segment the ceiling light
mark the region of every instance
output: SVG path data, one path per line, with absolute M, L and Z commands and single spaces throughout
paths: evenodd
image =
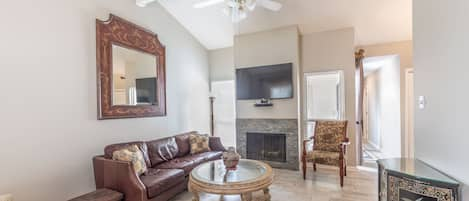
M 136 5 L 140 7 L 145 7 L 149 4 L 155 1 L 156 0 L 136 0 Z

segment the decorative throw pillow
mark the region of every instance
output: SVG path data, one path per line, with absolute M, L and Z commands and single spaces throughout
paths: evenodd
M 191 134 L 189 140 L 190 140 L 191 154 L 195 154 L 200 153 L 211 151 L 209 145 L 209 136 L 203 135 L 195 135 Z
M 113 152 L 113 160 L 117 160 L 121 161 L 132 162 L 133 166 L 134 169 L 137 174 L 140 175 L 146 172 L 147 170 L 143 154 L 137 145 L 133 145 L 126 148 L 121 149 Z

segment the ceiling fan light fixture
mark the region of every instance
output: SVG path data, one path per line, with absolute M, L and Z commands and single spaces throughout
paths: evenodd
M 196 8 L 203 8 L 207 7 L 221 3 L 222 3 L 226 0 L 205 0 L 207 1 L 202 1 L 195 4 L 194 5 L 193 7 Z
M 140 7 L 145 7 L 149 4 L 155 1 L 156 0 L 136 0 L 136 5 Z

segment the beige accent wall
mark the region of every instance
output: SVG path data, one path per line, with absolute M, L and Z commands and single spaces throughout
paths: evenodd
M 209 103 L 208 98 L 209 82 L 208 54 L 206 49 L 156 2 L 145 8 L 138 8 L 133 0 L 78 0 L 74 1 L 52 0 L 24 0 L 3 2 L 0 8 L 0 23 L 5 28 L 0 39 L 0 73 L 2 77 L 0 81 L 0 156 L 1 160 L 0 177 L 0 194 L 12 193 L 16 201 L 63 201 L 95 189 L 92 165 L 92 157 L 103 153 L 104 146 L 112 143 L 139 140 L 150 140 L 190 130 L 209 132 Z M 107 19 L 109 13 L 113 13 L 149 29 L 155 32 L 166 47 L 167 55 L 166 69 L 167 87 L 167 116 L 163 117 L 111 120 L 97 121 L 95 18 Z
M 355 72 L 354 43 L 354 35 L 355 33 L 353 28 L 347 28 L 338 30 L 314 33 L 301 36 L 301 62 L 302 74 L 301 83 L 303 83 L 303 73 L 342 70 L 344 71 L 345 87 L 345 117 L 349 122 L 348 131 L 348 135 L 352 143 L 349 147 L 347 153 L 349 165 L 353 166 L 357 164 L 357 151 L 355 131 Z M 305 108 L 304 93 L 301 96 L 301 106 L 302 134 L 305 130 L 303 121 L 305 117 Z M 302 88 L 302 93 L 305 91 Z M 304 88 L 303 84 L 300 85 Z
M 234 58 L 235 68 L 241 68 L 286 63 L 293 63 L 293 84 L 294 90 L 293 92 L 294 98 L 288 99 L 273 100 L 273 107 L 254 107 L 256 100 L 237 100 L 237 118 L 280 119 L 298 119 L 299 114 L 298 103 L 299 92 L 298 88 L 299 64 L 299 33 L 296 25 L 272 30 L 235 36 L 234 49 Z
M 399 55 L 401 60 L 400 63 L 402 67 L 407 68 L 412 68 L 413 66 L 413 42 L 411 41 L 397 41 L 399 42 L 394 42 L 379 44 L 362 46 L 358 46 L 357 49 L 364 49 L 365 51 L 365 56 L 367 57 L 371 57 L 389 55 Z
M 469 96 L 468 92 L 469 80 L 469 59 L 468 55 L 469 39 L 469 26 L 467 26 L 467 18 L 469 7 L 469 1 L 465 0 L 413 0 L 414 43 L 415 69 L 415 97 L 422 96 L 426 97 L 426 108 L 420 109 L 415 105 L 415 153 L 416 157 L 435 167 L 465 184 L 462 193 L 462 201 L 469 201 L 469 166 L 468 153 L 469 141 L 468 126 Z
M 407 122 L 405 120 L 405 112 L 406 96 L 405 91 L 406 87 L 405 74 L 406 69 L 414 67 L 413 62 L 413 41 L 401 41 L 397 42 L 393 42 L 381 44 L 362 46 L 357 47 L 356 49 L 365 49 L 365 56 L 368 57 L 386 56 L 395 55 L 399 56 L 400 62 L 400 82 L 401 90 L 400 95 L 401 127 L 401 153 L 404 154 L 405 152 L 405 146 L 406 134 L 405 130 Z

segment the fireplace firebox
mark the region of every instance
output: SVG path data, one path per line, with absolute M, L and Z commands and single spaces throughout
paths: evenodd
M 247 155 L 246 155 L 248 159 L 260 160 L 278 162 L 286 162 L 286 134 L 268 133 L 252 133 L 248 132 L 247 135 Z

